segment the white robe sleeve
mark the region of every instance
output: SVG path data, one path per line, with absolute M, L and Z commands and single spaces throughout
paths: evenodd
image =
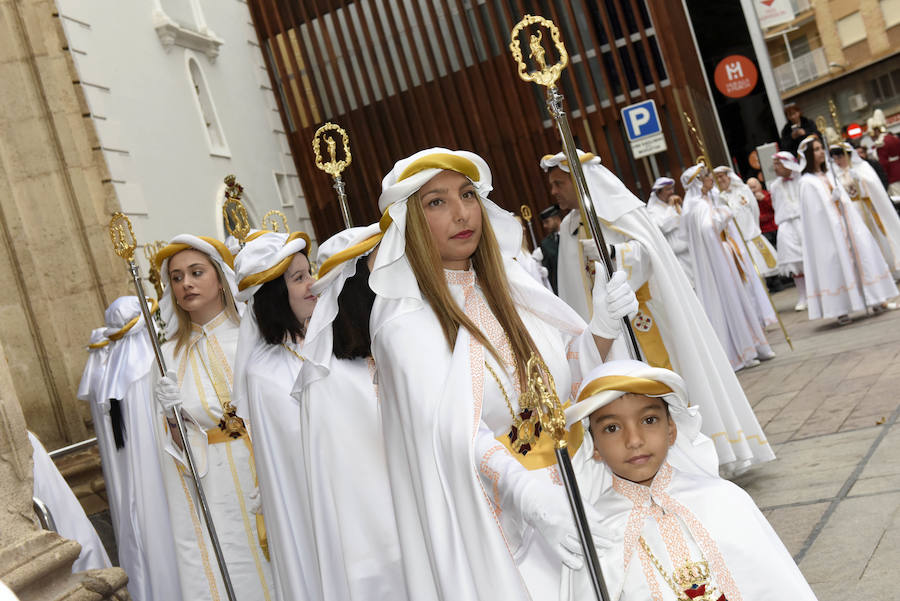
M 646 250 L 644 246 L 640 241 L 635 240 L 631 240 L 625 243 L 615 245 L 616 251 L 616 260 L 618 269 L 625 271 L 628 277 L 628 282 L 632 290 L 636 291 L 647 282 L 652 274 L 652 266 L 650 254 Z

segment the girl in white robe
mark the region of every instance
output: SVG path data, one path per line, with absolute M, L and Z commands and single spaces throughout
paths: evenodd
M 406 589 L 382 435 L 378 393 L 369 337 L 369 321 L 374 295 L 368 285 L 370 255 L 357 258 L 355 248 L 372 248 L 380 233 L 379 225 L 347 229 L 320 244 L 317 257 L 321 264 L 313 290 L 319 297 L 304 341 L 304 361 L 293 393 L 300 405 L 299 462 L 305 470 L 312 524 L 312 537 L 320 573 L 318 600 L 327 601 L 373 601 L 411 598 Z
M 730 222 L 733 217 L 727 207 L 715 205 L 712 191 L 713 179 L 704 164 L 698 164 L 682 173 L 681 181 L 686 191 L 684 210 L 688 231 L 694 269 L 696 292 L 734 370 L 757 365 L 759 361 L 775 356 L 765 337 L 763 322 L 758 313 L 758 304 L 752 293 L 752 278 L 757 277 L 742 245 L 740 237 Z
M 800 166 L 795 156 L 788 151 L 778 151 L 773 157 L 773 168 L 778 176 L 769 186 L 772 199 L 775 223 L 778 227 L 777 234 L 777 256 L 778 268 L 781 275 L 793 277 L 798 296 L 794 311 L 802 311 L 807 309 L 806 289 L 803 273 L 803 244 L 799 190 Z
M 318 573 L 309 513 L 305 471 L 296 457 L 296 449 L 302 442 L 299 405 L 290 393 L 303 362 L 302 347 L 306 324 L 317 301 L 309 289 L 313 281 L 306 252 L 309 245 L 308 235 L 299 231 L 289 234 L 261 231 L 252 233 L 235 259 L 238 300 L 248 302 L 241 324 L 235 368 L 234 404 L 238 415 L 244 419 L 250 433 L 274 579 L 275 598 L 281 601 L 303 601 L 321 598 L 316 585 Z
M 800 184 L 801 215 L 804 240 L 804 270 L 807 290 L 809 319 L 836 318 L 841 325 L 850 323 L 849 313 L 872 307 L 877 314 L 886 310 L 886 301 L 897 296 L 898 291 L 889 268 L 878 246 L 846 192 L 827 169 L 825 150 L 816 136 L 810 136 L 802 141 L 798 151 L 803 173 Z
M 512 216 L 484 198 L 490 190 L 490 171 L 482 159 L 472 153 L 439 149 L 424 150 L 398 162 L 384 180 L 380 202 L 384 232 L 369 281 L 376 296 L 371 319 L 372 351 L 375 359 L 386 454 L 408 596 L 414 599 L 557 599 L 563 562 L 576 567 L 584 562 L 547 434 L 532 438 L 531 413 L 519 409 L 519 389 L 527 356 L 539 353 L 549 368 L 561 398 L 567 403 L 581 376 L 605 354 L 618 331 L 618 319 L 634 310 L 637 301 L 619 272 L 607 283 L 598 278 L 590 330 L 568 306 L 528 276 L 512 259 L 521 247 L 521 229 Z M 570 449 L 581 445 L 581 431 L 569 432 Z
M 577 396 L 578 402 L 566 411 L 568 425 L 588 421 L 594 434 L 573 459 L 573 466 L 581 484 L 582 498 L 604 516 L 602 530 L 612 539 L 612 546 L 600 553 L 601 570 L 611 599 L 622 601 L 678 601 L 692 598 L 755 601 L 788 600 L 815 601 L 814 594 L 777 534 L 744 490 L 717 476 L 715 450 L 707 437 L 700 433 L 702 411 L 693 405 L 680 375 L 631 360 L 605 363 L 587 376 Z M 595 598 L 585 570 L 565 570 L 563 598 L 572 601 Z M 646 482 L 626 479 L 641 474 L 641 468 L 630 469 L 620 459 L 642 455 L 647 457 L 645 464 L 659 467 Z M 661 398 L 666 407 L 664 413 L 653 404 L 647 397 Z M 602 409 L 613 402 L 618 404 L 605 415 Z M 610 463 L 601 454 L 601 448 L 612 455 Z M 629 408 L 628 403 L 639 404 L 636 411 Z M 640 427 L 631 422 L 635 417 L 641 420 Z
M 900 219 L 878 176 L 867 162 L 863 161 L 851 146 L 846 144 L 832 145 L 829 149 L 837 172 L 843 186 L 873 237 L 876 241 L 895 280 L 900 276 Z
M 180 234 L 158 253 L 157 260 L 166 290 L 160 302 L 163 318 L 168 327 L 169 339 L 161 348 L 169 372 L 162 378 L 155 369 L 154 394 L 163 409 L 159 417 L 160 453 L 176 551 L 181 597 L 186 601 L 225 599 L 223 584 L 204 520 L 200 517 L 194 484 L 184 462 L 173 411 L 179 401 L 213 521 L 237 598 L 243 601 L 273 600 L 271 565 L 265 555 L 261 514 L 254 493 L 257 487 L 251 444 L 244 424 L 236 414 L 232 399 L 233 370 L 240 318 L 234 299 L 233 257 L 219 240 Z

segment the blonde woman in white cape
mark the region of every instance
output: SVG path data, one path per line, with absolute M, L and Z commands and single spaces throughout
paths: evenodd
M 310 290 L 313 280 L 307 255 L 310 240 L 304 232 L 281 233 L 259 231 L 251 234 L 235 259 L 237 299 L 249 303 L 242 318 L 235 363 L 234 404 L 238 415 L 244 419 L 251 438 L 267 539 L 268 554 L 272 562 L 274 598 L 280 601 L 304 601 L 321 598 L 315 585 L 318 575 L 308 508 L 305 471 L 296 457 L 296 449 L 301 440 L 299 404 L 291 397 L 291 389 L 304 361 L 302 347 L 308 321 L 316 304 L 316 298 Z
M 184 234 L 176 237 L 156 255 L 165 289 L 160 304 L 168 335 L 162 350 L 169 373 L 163 378 L 154 370 L 153 393 L 161 408 L 159 433 L 164 480 L 176 549 L 179 582 L 183 601 L 211 601 L 226 596 L 204 521 L 199 514 L 193 481 L 186 469 L 172 407 L 180 401 L 197 466 L 237 598 L 246 601 L 273 599 L 271 566 L 264 555 L 257 517 L 258 503 L 253 494 L 257 486 L 249 437 L 233 406 L 232 385 L 240 317 L 235 301 L 233 257 L 223 243 L 215 239 Z
M 572 517 L 556 467 L 549 435 L 529 439 L 531 415 L 519 410 L 518 401 L 529 356 L 540 355 L 549 367 L 563 402 L 568 402 L 583 372 L 600 362 L 620 329 L 619 319 L 636 309 L 636 301 L 621 272 L 607 283 L 599 276 L 590 327 L 565 304 L 532 278 L 513 260 L 521 247 L 522 230 L 514 217 L 485 198 L 491 189 L 491 173 L 485 161 L 473 153 L 433 148 L 399 161 L 383 181 L 379 204 L 384 232 L 368 282 L 376 295 L 371 318 L 372 352 L 375 361 L 389 476 L 408 596 L 413 599 L 557 599 L 563 563 L 575 567 L 584 564 Z M 583 434 L 577 429 L 569 433 L 570 448 L 579 448 Z
M 800 182 L 801 216 L 804 242 L 803 257 L 809 319 L 836 318 L 839 325 L 851 324 L 850 313 L 871 307 L 877 314 L 887 309 L 886 301 L 897 296 L 898 291 L 890 270 L 876 242 L 844 189 L 827 169 L 826 149 L 816 136 L 809 136 L 802 141 L 798 150 L 803 175 Z
M 299 462 L 305 471 L 312 525 L 312 541 L 319 566 L 321 601 L 373 601 L 414 598 L 407 593 L 400 556 L 397 528 L 388 477 L 379 408 L 379 387 L 374 383 L 375 365 L 370 352 L 369 323 L 374 296 L 368 284 L 370 260 L 375 257 L 368 252 L 381 236 L 378 224 L 344 230 L 319 245 L 320 270 L 313 290 L 319 297 L 304 343 L 305 360 L 292 392 L 300 404 Z

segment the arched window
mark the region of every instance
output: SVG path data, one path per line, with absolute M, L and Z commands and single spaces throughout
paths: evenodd
M 196 59 L 192 56 L 188 56 L 187 61 L 190 84 L 197 101 L 197 105 L 208 142 L 211 154 L 230 157 L 230 152 L 222 129 L 203 73 Z

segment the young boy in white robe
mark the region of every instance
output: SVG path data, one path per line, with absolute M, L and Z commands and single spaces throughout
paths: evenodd
M 779 151 L 773 157 L 773 168 L 778 177 L 769 185 L 774 213 L 774 220 L 777 226 L 777 262 L 779 270 L 782 275 L 793 277 L 798 296 L 794 311 L 803 311 L 807 309 L 806 287 L 803 272 L 803 244 L 799 190 L 801 170 L 798 160 L 791 152 Z
M 724 601 L 768 601 L 779 599 L 814 601 L 815 596 L 785 547 L 749 496 L 741 488 L 717 476 L 715 451 L 710 440 L 701 433 L 698 407 L 689 405 L 684 382 L 676 373 L 632 360 L 610 361 L 593 370 L 583 382 L 575 404 L 565 411 L 569 426 L 587 418 L 593 445 L 583 444 L 573 460 L 584 500 L 603 516 L 603 536 L 611 539 L 612 547 L 600 551 L 601 570 L 611 599 L 666 601 L 688 599 Z M 565 571 L 561 599 L 594 598 L 586 569 Z

